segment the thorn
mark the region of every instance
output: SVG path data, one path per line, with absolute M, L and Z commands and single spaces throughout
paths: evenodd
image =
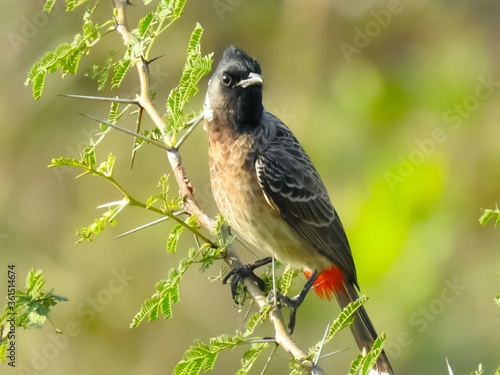
M 318 364 L 324 345 L 326 341 L 327 336 L 331 326 L 331 323 L 329 322 L 326 328 L 318 350 L 313 360 L 313 364 L 316 365 Z
M 159 59 L 165 56 L 163 55 L 162 55 L 155 57 L 148 61 L 148 64 L 150 64 Z
M 143 112 L 143 108 L 141 107 L 140 106 L 139 110 L 136 123 L 136 127 L 135 132 L 140 135 L 140 130 L 142 119 Z M 136 144 L 137 137 L 134 137 L 133 144 L 131 160 L 130 168 L 130 172 L 132 171 L 135 159 L 137 149 L 136 146 L 135 148 Z
M 245 344 L 263 343 L 276 343 L 276 339 L 273 337 L 264 337 L 261 339 L 254 339 L 246 341 L 245 340 Z
M 350 348 L 344 348 L 346 349 L 342 349 L 331 352 L 321 356 L 320 359 L 328 358 L 329 357 L 333 355 L 335 355 L 348 350 Z
M 141 134 L 135 133 L 135 132 L 125 128 L 119 126 L 113 123 L 88 115 L 78 112 L 81 115 L 92 120 L 106 125 L 122 132 L 144 140 L 144 141 L 170 152 L 174 150 L 170 147 L 160 142 L 151 139 Z
M 325 371 L 324 373 L 323 369 L 316 365 L 313 365 L 311 368 L 309 373 L 312 375 L 325 375 Z
M 446 362 L 449 375 L 453 375 L 453 373 L 452 369 L 450 365 L 447 357 L 444 358 L 446 358 Z
M 203 118 L 203 114 L 193 119 L 185 124 L 190 126 L 177 142 L 175 146 L 175 149 L 179 149 L 180 147 L 195 129 L 199 123 Z
M 139 106 L 141 106 L 140 105 L 139 101 L 133 99 L 113 98 L 106 97 L 88 96 L 83 95 L 67 94 L 58 94 L 58 96 L 80 99 L 89 100 L 100 101 L 109 102 L 113 102 L 131 104 L 135 104 Z
M 126 236 L 126 235 L 134 233 L 138 231 L 149 227 L 160 223 L 169 219 L 171 219 L 168 217 L 163 217 L 161 218 L 153 221 L 123 233 L 113 238 L 116 239 Z M 183 214 L 184 210 L 176 212 L 175 211 L 174 215 Z
M 160 58 L 164 56 L 165 55 L 161 55 L 156 57 L 149 60 L 146 60 L 141 54 L 141 60 L 142 62 L 149 71 L 149 65 Z
M 127 203 L 127 201 L 121 200 L 120 201 L 116 201 L 102 204 L 98 206 L 97 205 L 97 209 L 113 207 L 114 206 L 121 206 Z
M 264 366 L 262 370 L 260 375 L 264 375 L 268 368 L 270 364 L 272 359 L 276 352 L 279 346 L 277 343 L 276 344 L 268 357 Z

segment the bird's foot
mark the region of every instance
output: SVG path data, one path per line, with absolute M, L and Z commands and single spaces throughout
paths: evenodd
M 237 293 L 238 285 L 243 282 L 243 280 L 247 278 L 254 282 L 258 285 L 260 289 L 264 291 L 265 287 L 264 281 L 257 276 L 253 271 L 258 268 L 271 262 L 273 258 L 267 257 L 250 264 L 244 265 L 242 267 L 231 270 L 222 280 L 223 284 L 230 283 L 233 300 L 237 301 L 238 291 Z
M 301 304 L 303 303 L 305 295 L 302 297 L 299 293 L 299 295 L 293 298 L 285 296 L 278 292 L 276 292 L 276 298 L 274 297 L 274 293 L 272 292 L 267 296 L 270 301 L 276 300 L 279 307 L 286 306 L 290 308 L 291 310 L 290 316 L 290 320 L 288 326 L 289 331 L 290 329 L 290 335 L 293 334 L 295 328 L 296 318 L 297 311 Z
M 298 309 L 304 301 L 307 294 L 310 289 L 319 275 L 319 271 L 315 271 L 305 284 L 301 292 L 296 296 L 292 298 L 287 296 L 282 295 L 278 292 L 276 292 L 276 300 L 280 306 L 285 305 L 291 309 L 290 320 L 288 327 L 290 331 L 290 335 L 293 334 L 295 326 L 296 320 L 296 315 Z M 274 295 L 270 292 L 270 300 L 274 300 Z

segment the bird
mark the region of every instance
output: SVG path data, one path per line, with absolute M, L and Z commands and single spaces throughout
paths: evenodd
M 243 269 L 252 274 L 253 268 L 269 262 L 272 256 L 281 263 L 301 268 L 308 279 L 297 299 L 283 298 L 293 309 L 293 325 L 295 325 L 295 312 L 311 287 L 321 298 L 330 300 L 334 295 L 343 309 L 358 298 L 359 285 L 351 249 L 342 223 L 330 200 L 328 192 L 314 164 L 290 129 L 282 121 L 264 109 L 262 92 L 263 86 L 262 70 L 259 62 L 232 44 L 227 48 L 209 81 L 203 109 L 204 126 L 208 139 L 210 179 L 213 196 L 220 212 L 231 228 L 248 242 L 269 256 Z M 359 348 L 369 351 L 378 335 L 365 309 L 362 305 L 355 314 L 351 330 Z M 372 370 L 373 374 L 394 374 L 386 353 L 382 352 Z M 234 276 L 232 282 L 240 281 L 237 269 L 225 277 Z M 253 279 L 261 285 L 262 281 L 254 275 Z

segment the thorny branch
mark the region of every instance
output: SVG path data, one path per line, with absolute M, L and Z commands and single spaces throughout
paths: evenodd
M 198 204 L 194 196 L 192 185 L 183 165 L 181 156 L 177 148 L 172 147 L 167 154 L 182 197 L 184 202 L 186 212 L 196 215 L 197 221 L 200 225 L 209 230 L 215 229 L 215 220 L 208 216 Z M 323 370 L 317 366 L 306 360 L 307 356 L 306 352 L 296 344 L 290 335 L 278 306 L 274 306 L 269 312 L 269 319 L 274 326 L 276 343 L 292 355 L 294 359 L 302 363 L 308 370 L 310 374 L 323 374 Z M 143 59 L 136 64 L 140 82 L 140 93 L 137 98 L 137 102 L 153 121 L 155 125 L 162 133 L 165 144 L 171 145 L 171 138 L 165 131 L 166 127 L 162 118 L 152 101 L 149 78 L 148 61 Z M 132 37 L 126 21 L 126 14 L 127 0 L 115 0 L 116 29 L 121 36 L 125 46 Z M 266 307 L 268 303 L 265 295 L 256 284 L 247 279 L 243 282 L 248 292 L 260 309 Z M 243 266 L 233 247 L 228 245 L 224 259 L 229 266 L 233 269 Z M 223 228 L 223 236 L 228 236 L 228 228 Z

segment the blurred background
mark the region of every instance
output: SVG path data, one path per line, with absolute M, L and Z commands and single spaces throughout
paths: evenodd
M 447 374 L 446 357 L 456 374 L 469 374 L 480 362 L 488 375 L 500 364 L 500 311 L 492 299 L 500 292 L 499 269 L 500 228 L 478 225 L 481 208 L 493 208 L 500 202 L 500 42 L 500 2 L 492 0 L 466 1 L 335 1 L 191 0 L 182 16 L 155 46 L 155 54 L 164 56 L 152 65 L 152 84 L 157 93 L 156 105 L 163 111 L 166 97 L 179 79 L 189 36 L 197 21 L 204 27 L 203 53 L 214 52 L 216 63 L 228 44 L 235 44 L 260 61 L 265 76 L 264 106 L 291 126 L 320 171 L 351 240 L 362 292 L 371 298 L 366 306 L 378 331 L 387 333 L 387 351 L 397 374 Z M 203 274 L 192 267 L 181 284 L 181 303 L 174 306 L 174 319 L 127 328 L 142 302 L 154 292 L 154 283 L 165 276 L 194 242 L 186 235 L 176 256 L 165 253 L 165 241 L 172 224 L 165 223 L 114 241 L 113 237 L 158 217 L 131 207 L 118 217 L 118 226 L 109 228 L 91 244 L 75 245 L 75 229 L 88 225 L 102 213 L 96 206 L 122 197 L 110 185 L 90 176 L 75 180 L 77 171 L 48 169 L 51 157 L 75 157 L 98 131 L 96 124 L 76 114 L 81 112 L 105 119 L 109 105 L 64 98 L 56 95 L 66 93 L 96 95 L 97 83 L 86 77 L 49 75 L 42 99 L 33 101 L 30 88 L 23 85 L 30 66 L 46 52 L 79 32 L 85 5 L 68 14 L 60 0 L 51 15 L 41 14 L 41 1 L 0 3 L 1 81 L 0 200 L 0 299 L 6 294 L 6 264 L 16 263 L 18 284 L 22 285 L 29 268 L 43 269 L 49 287 L 70 300 L 54 308 L 51 320 L 68 335 L 56 337 L 49 323 L 40 331 L 19 332 L 17 370 L 1 365 L 0 373 L 49 374 L 169 374 L 195 338 L 206 342 L 211 337 L 241 329 L 246 310 L 238 311 L 231 300 L 229 288 L 207 278 L 220 274 L 218 264 Z M 116 175 L 136 198 L 144 200 L 155 192 L 159 176 L 170 171 L 166 156 L 159 148 L 142 147 L 131 174 L 129 168 L 132 138 L 115 132 L 98 148 L 98 160 L 104 160 L 110 151 L 117 155 Z M 183 148 L 184 161 L 200 202 L 212 215 L 216 213 L 209 187 L 206 138 L 200 126 Z M 340 313 L 337 304 L 310 295 L 299 312 L 295 339 L 306 348 L 320 340 L 327 323 Z M 327 345 L 326 352 L 348 349 L 321 362 L 328 374 L 344 374 L 358 351 L 348 329 Z M 105 60 L 109 49 L 124 53 L 118 34 L 110 34 L 81 62 L 81 72 Z M 214 374 L 233 374 L 238 368 L 244 348 L 220 354 Z M 135 97 L 138 80 L 132 71 L 120 89 L 101 94 Z M 288 355 L 279 350 L 267 374 L 287 374 Z M 131 26 L 150 9 L 138 0 L 128 9 Z M 103 23 L 112 11 L 111 1 L 101 1 L 94 20 Z M 201 82 L 199 95 L 191 102 L 193 110 L 200 111 L 208 77 Z M 246 249 L 240 249 L 244 260 L 256 259 Z M 133 117 L 124 118 L 122 126 L 134 127 Z M 259 374 L 264 364 L 261 360 L 251 373 Z M 268 325 L 258 334 L 273 335 Z M 293 287 L 300 291 L 302 279 Z

